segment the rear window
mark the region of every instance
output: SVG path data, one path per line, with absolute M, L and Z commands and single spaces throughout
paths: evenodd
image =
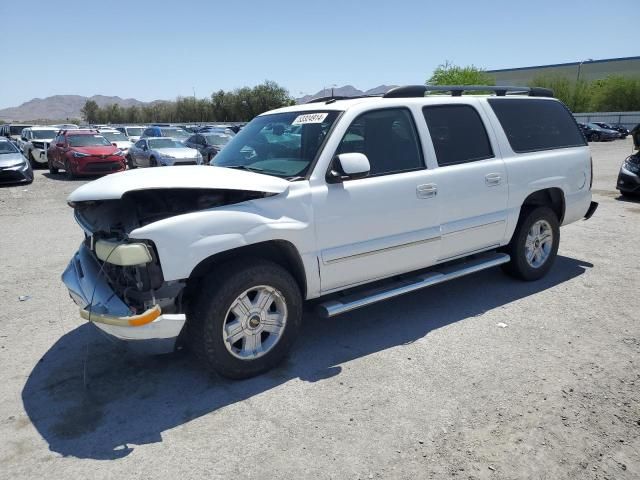
M 493 98 L 488 101 L 498 118 L 506 134 L 513 151 L 517 153 L 522 153 L 580 146 L 585 146 L 586 142 L 573 117 L 564 104 L 554 100 Z

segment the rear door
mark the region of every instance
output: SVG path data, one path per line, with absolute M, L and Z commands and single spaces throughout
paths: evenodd
M 438 167 L 433 172 L 432 182 L 437 190 L 442 240 L 437 261 L 444 261 L 499 246 L 504 238 L 508 213 L 508 182 L 506 168 L 490 126 L 472 102 L 468 104 L 457 102 L 450 104 L 429 105 L 422 108 Z

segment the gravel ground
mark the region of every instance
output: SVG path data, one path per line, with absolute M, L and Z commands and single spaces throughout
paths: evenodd
M 640 286 L 637 240 L 640 236 L 640 203 L 620 198 L 614 187 L 619 164 L 632 148 L 629 140 L 591 145 L 595 167 L 594 198 L 601 204 L 593 219 L 563 228 L 559 256 L 549 276 L 535 284 L 513 281 L 495 269 L 398 298 L 327 321 L 306 314 L 301 337 L 288 363 L 266 375 L 239 383 L 206 375 L 187 353 L 154 358 L 135 356 L 110 342 L 80 320 L 58 277 L 83 236 L 64 200 L 80 184 L 38 171 L 33 185 L 0 189 L 0 291 L 1 301 L 0 327 L 0 478 L 295 478 L 630 479 L 640 479 L 640 325 L 636 299 Z

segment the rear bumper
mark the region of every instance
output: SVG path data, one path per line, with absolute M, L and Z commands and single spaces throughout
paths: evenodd
M 587 220 L 591 218 L 597 209 L 599 205 L 598 202 L 591 201 L 589 208 L 585 214 L 584 219 Z
M 161 314 L 159 308 L 155 307 L 140 314 L 133 312 L 117 295 L 107 281 L 95 256 L 83 243 L 62 275 L 62 279 L 75 303 L 80 307 L 80 315 L 113 339 L 124 342 L 131 348 L 143 353 L 168 353 L 174 350 L 176 341 L 184 325 L 186 318 L 184 314 Z M 139 325 L 141 318 L 146 315 L 154 320 Z

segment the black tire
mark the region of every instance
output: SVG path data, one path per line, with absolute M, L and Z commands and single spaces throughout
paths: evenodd
M 129 169 L 133 169 L 137 168 L 133 161 L 133 158 L 129 155 L 128 154 L 126 158 L 127 164 Z
M 154 157 L 150 157 L 149 163 L 150 167 L 157 167 L 158 165 L 157 161 Z
M 32 154 L 32 152 L 30 149 L 27 157 L 30 163 L 33 170 L 39 169 L 40 168 L 40 164 L 37 162 L 36 161 Z
M 77 177 L 76 176 L 72 169 L 68 160 L 65 160 L 64 167 L 65 173 L 68 180 L 73 180 Z
M 592 141 L 596 142 L 600 142 L 601 140 L 600 134 L 597 133 L 593 133 L 592 136 Z
M 59 169 L 53 166 L 51 159 L 48 159 L 47 164 L 48 162 L 48 169 L 50 174 L 57 174 L 59 173 Z
M 508 274 L 525 281 L 532 281 L 537 280 L 545 276 L 552 266 L 557 255 L 560 237 L 559 221 L 554 211 L 550 208 L 545 206 L 528 208 L 522 211 L 519 221 L 510 243 L 505 250 L 511 257 L 511 261 L 501 267 Z M 536 267 L 530 265 L 526 258 L 526 242 L 529 231 L 534 224 L 542 219 L 550 226 L 552 235 L 552 244 L 548 255 L 544 263 Z
M 252 258 L 232 260 L 223 264 L 200 282 L 188 313 L 187 330 L 187 340 L 194 354 L 211 370 L 223 376 L 236 379 L 247 378 L 258 375 L 276 366 L 286 357 L 298 334 L 302 316 L 302 298 L 298 284 L 289 272 L 274 262 Z M 227 313 L 235 301 L 243 292 L 262 285 L 270 287 L 278 291 L 285 302 L 287 313 L 284 329 L 281 333 L 278 340 L 268 352 L 255 359 L 239 359 L 228 350 L 223 337 L 224 326 L 230 318 Z

